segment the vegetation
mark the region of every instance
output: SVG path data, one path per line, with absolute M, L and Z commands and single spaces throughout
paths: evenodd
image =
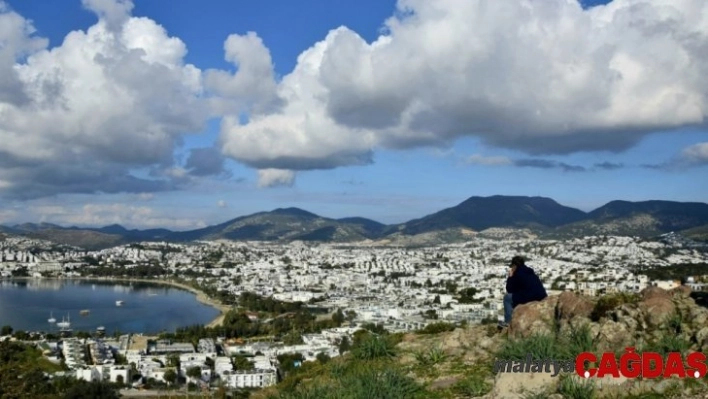
M 96 382 L 91 383 L 79 381 L 71 377 L 57 377 L 50 380 L 46 375 L 65 370 L 59 365 L 54 364 L 43 358 L 40 350 L 32 346 L 18 342 L 4 341 L 0 343 L 0 397 L 9 399 L 22 398 L 52 399 L 57 398 L 86 398 L 109 399 L 118 398 L 117 385 L 113 384 Z
M 536 359 L 574 359 L 578 354 L 594 350 L 595 344 L 590 332 L 589 326 L 585 325 L 571 330 L 566 334 L 562 334 L 558 332 L 551 334 L 536 334 L 522 339 L 505 341 L 497 354 L 498 358 L 509 360 L 524 360 L 529 354 Z

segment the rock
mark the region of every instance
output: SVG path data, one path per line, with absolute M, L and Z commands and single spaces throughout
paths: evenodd
M 608 320 L 601 324 L 597 330 L 596 340 L 598 343 L 597 352 L 614 352 L 634 345 L 633 336 L 625 324 L 610 320 Z M 591 332 L 595 332 L 595 329 L 591 327 Z
M 661 326 L 665 323 L 667 319 L 675 313 L 676 307 L 669 296 L 653 295 L 639 303 L 639 308 L 642 312 L 645 320 L 649 328 L 656 328 Z
M 661 288 L 652 286 L 642 290 L 640 294 L 643 302 L 644 301 L 657 297 L 661 298 L 665 298 L 670 300 L 672 296 L 669 292 Z
M 589 299 L 585 297 L 579 296 L 574 293 L 569 291 L 565 291 L 558 296 L 558 301 L 556 309 L 556 318 L 563 320 L 571 319 L 575 317 L 580 317 L 589 318 L 594 308 L 594 303 Z
M 681 298 L 690 298 L 690 295 L 692 291 L 690 287 L 683 285 L 677 287 L 670 290 L 669 292 L 672 296 L 676 297 L 677 296 Z
M 703 327 L 695 334 L 696 340 L 699 346 L 703 352 L 704 352 L 708 351 L 708 327 Z
M 487 397 L 498 399 L 521 399 L 525 397 L 530 393 L 536 393 L 547 392 L 557 385 L 558 376 L 553 377 L 551 373 L 499 373 L 496 377 L 492 390 Z
M 688 313 L 691 324 L 697 328 L 700 328 L 704 326 L 708 325 L 708 309 L 702 307 L 694 306 L 690 308 Z
M 551 334 L 554 320 L 556 306 L 558 301 L 558 296 L 552 296 L 540 301 L 536 301 L 520 305 L 515 308 L 512 317 L 509 330 L 510 335 L 517 338 L 522 337 L 527 337 L 536 334 Z

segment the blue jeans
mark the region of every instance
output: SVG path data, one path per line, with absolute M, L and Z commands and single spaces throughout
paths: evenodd
M 506 293 L 508 294 L 505 294 L 503 302 L 504 306 L 504 322 L 507 323 L 507 324 L 511 322 L 513 310 L 512 294 L 510 293 Z

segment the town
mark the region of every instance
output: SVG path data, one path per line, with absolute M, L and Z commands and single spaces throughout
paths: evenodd
M 654 239 L 612 236 L 594 236 L 561 241 L 504 238 L 503 230 L 497 238 L 476 237 L 465 243 L 415 248 L 376 246 L 365 243 L 348 244 L 209 241 L 188 243 L 144 242 L 94 252 L 21 237 L 8 237 L 0 243 L 0 284 L 11 284 L 19 277 L 31 284 L 41 284 L 47 280 L 99 278 L 112 280 L 139 279 L 172 284 L 206 294 L 210 303 L 234 310 L 220 317 L 221 328 L 198 330 L 188 329 L 153 337 L 137 332 L 122 335 L 84 334 L 47 335 L 40 332 L 13 332 L 9 326 L 3 328 L 3 339 L 19 339 L 36 344 L 50 361 L 66 366 L 62 374 L 88 381 L 110 381 L 127 387 L 184 386 L 199 390 L 221 386 L 233 389 L 256 389 L 276 384 L 287 370 L 309 361 L 321 361 L 343 354 L 361 329 L 406 332 L 440 328 L 449 325 L 497 322 L 500 317 L 509 259 L 521 253 L 540 276 L 550 296 L 568 290 L 591 296 L 640 291 L 650 285 L 668 289 L 683 284 L 698 292 L 708 288 L 708 246 L 670 233 Z M 235 329 L 239 322 L 256 324 L 251 330 Z M 285 315 L 296 320 L 277 328 Z M 311 317 L 298 324 L 301 313 Z

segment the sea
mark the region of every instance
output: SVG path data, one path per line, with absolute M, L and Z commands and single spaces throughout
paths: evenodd
M 208 324 L 220 314 L 219 310 L 198 302 L 194 293 L 166 285 L 140 282 L 124 282 L 91 280 L 41 279 L 0 279 L 0 326 L 10 325 L 14 330 L 55 332 L 59 330 L 56 323 L 50 323 L 48 319 L 53 318 L 58 322 L 69 321 L 74 332 L 81 331 L 93 332 L 99 327 L 105 327 L 106 334 L 123 333 L 135 333 L 156 334 L 162 332 L 172 332 L 181 327 L 199 324 Z M 116 301 L 122 301 L 122 305 L 118 306 Z

